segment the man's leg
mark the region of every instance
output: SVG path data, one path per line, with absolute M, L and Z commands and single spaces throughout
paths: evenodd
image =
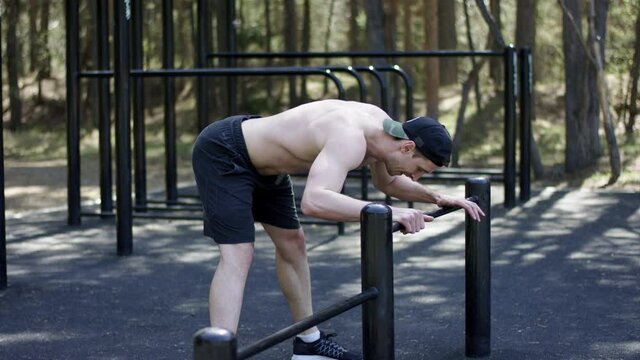
M 296 229 L 285 229 L 263 223 L 264 228 L 274 243 L 276 248 L 276 269 L 279 282 L 281 288 L 290 308 L 294 322 L 309 316 L 313 314 L 309 267 L 307 259 L 305 240 L 304 234 L 302 228 Z M 317 327 L 313 327 L 303 332 L 303 334 L 312 333 L 318 331 Z
M 236 334 L 242 305 L 245 284 L 252 261 L 254 247 L 253 243 L 242 243 L 240 244 L 223 244 L 219 245 L 220 253 L 220 258 L 211 285 L 209 296 L 209 313 L 211 326 L 224 328 Z

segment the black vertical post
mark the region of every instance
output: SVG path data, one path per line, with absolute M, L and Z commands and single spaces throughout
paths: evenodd
M 79 9 L 78 0 L 66 0 L 65 5 L 66 27 L 66 84 L 67 88 L 66 97 L 67 135 L 67 186 L 68 208 L 68 225 L 78 225 L 81 223 L 80 184 L 80 158 L 79 89 L 78 75 L 79 69 L 79 34 L 78 15 Z
M 194 335 L 194 360 L 209 360 L 213 359 L 218 360 L 237 360 L 237 341 L 234 335 L 227 330 L 219 328 L 208 327 L 197 331 Z
M 532 57 L 531 49 L 527 47 L 520 49 L 520 59 L 519 63 L 520 71 L 520 179 L 520 201 L 525 202 L 530 199 L 531 183 L 531 166 L 530 162 L 531 156 L 531 116 L 533 89 L 533 80 Z
M 469 357 L 481 357 L 490 355 L 490 321 L 491 317 L 490 300 L 491 275 L 490 266 L 490 221 L 491 217 L 490 210 L 490 182 L 485 178 L 471 178 L 466 183 L 466 197 L 477 196 L 478 204 L 486 216 L 480 222 L 473 220 L 467 213 L 465 224 L 465 327 L 465 354 Z
M 165 77 L 164 80 L 164 129 L 165 151 L 165 174 L 166 198 L 169 203 L 176 203 L 178 195 L 177 192 L 177 168 L 176 145 L 175 95 L 175 77 Z M 173 19 L 173 0 L 163 0 L 163 65 L 164 69 L 174 69 L 174 42 Z
M 100 172 L 100 184 L 101 214 L 109 213 L 113 211 L 112 187 L 112 169 L 111 146 L 110 105 L 110 93 L 109 78 L 98 78 L 98 105 Z M 109 31 L 108 22 L 109 6 L 108 1 L 98 1 L 98 9 L 96 39 L 97 45 L 97 66 L 98 70 L 109 70 Z
M 141 77 L 133 77 L 131 80 L 132 85 L 133 107 L 134 166 L 135 206 L 142 210 L 147 206 L 146 167 L 146 152 L 144 102 L 144 79 Z M 135 69 L 143 69 L 143 5 L 142 1 L 133 1 L 132 34 L 132 67 Z
M 197 37 L 197 51 L 196 68 L 204 68 L 208 67 L 208 55 L 210 51 L 211 37 L 211 29 L 209 0 L 198 0 L 197 5 L 198 30 Z M 201 76 L 196 78 L 197 84 L 197 104 L 198 128 L 200 131 L 208 125 L 209 121 L 209 78 Z
M 515 206 L 516 198 L 515 192 L 516 184 L 516 139 L 515 106 L 517 95 L 517 75 L 516 71 L 517 67 L 517 53 L 512 44 L 505 48 L 504 57 L 505 64 L 504 105 L 505 109 L 504 134 L 504 207 L 511 208 Z
M 129 35 L 129 23 L 131 16 L 130 0 L 115 0 L 114 5 L 114 78 L 115 89 L 116 151 L 116 172 L 117 176 L 116 187 L 117 205 L 116 210 L 117 244 L 117 255 L 130 255 L 133 251 L 132 229 L 131 172 L 130 121 L 129 74 L 130 70 Z
M 369 204 L 362 209 L 361 216 L 361 254 L 362 290 L 374 287 L 379 290 L 379 297 L 363 304 L 363 348 L 365 360 L 375 360 L 380 359 L 393 360 L 395 355 L 394 332 L 394 308 L 392 230 L 392 215 L 390 207 L 380 204 Z
M 227 0 L 228 22 L 228 38 L 229 52 L 233 53 L 237 53 L 236 20 L 236 4 L 235 0 Z M 228 86 L 228 107 L 230 114 L 237 114 L 237 77 L 229 77 Z M 228 61 L 228 67 L 236 67 L 237 62 L 235 57 L 230 57 Z
M 4 173 L 4 163 L 3 126 L 0 126 L 0 290 L 6 289 L 8 284 L 7 273 L 6 241 L 5 202 L 5 196 L 4 192 L 5 188 Z M 0 115 L 2 112 L 2 71 L 0 71 Z M 0 48 L 0 64 L 2 64 L 2 54 Z M 2 37 L 1 24 L 0 26 L 0 40 Z M 0 14 L 0 24 L 2 19 L 1 12 Z

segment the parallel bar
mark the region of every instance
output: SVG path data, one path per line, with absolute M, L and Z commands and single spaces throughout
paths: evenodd
M 362 210 L 360 219 L 361 227 L 361 256 L 362 288 L 376 287 L 380 293 L 376 300 L 363 304 L 362 310 L 363 344 L 364 360 L 393 360 L 395 355 L 394 304 L 392 232 L 391 233 L 392 219 L 391 209 L 387 206 L 380 204 L 368 204 Z
M 491 281 L 491 264 L 490 253 L 491 249 L 490 228 L 491 217 L 490 210 L 490 182 L 484 178 L 472 178 L 466 184 L 466 196 L 474 196 L 478 199 L 477 203 L 486 216 L 479 222 L 474 220 L 467 214 L 465 222 L 465 326 L 465 354 L 469 357 L 480 357 L 489 356 L 491 349 L 490 345 L 491 331 L 491 301 L 490 297 Z
M 115 89 L 116 133 L 116 174 L 117 214 L 116 218 L 117 238 L 117 253 L 121 256 L 132 254 L 133 250 L 132 228 L 131 169 L 131 161 L 129 111 L 130 111 L 129 76 L 130 68 L 129 57 L 129 23 L 131 12 L 129 0 L 115 0 L 114 5 L 114 67 Z
M 209 360 L 213 359 L 218 360 L 237 360 L 237 341 L 235 335 L 226 329 L 218 328 L 208 327 L 197 331 L 194 335 L 194 360 Z
M 504 51 L 505 74 L 504 85 L 504 105 L 505 109 L 504 114 L 505 118 L 504 123 L 504 207 L 511 208 L 515 206 L 516 200 L 516 149 L 515 104 L 517 97 L 517 54 L 515 48 L 510 44 Z
M 370 300 L 379 298 L 379 292 L 377 288 L 373 287 L 369 287 L 359 294 L 339 302 L 322 310 L 275 333 L 260 340 L 253 344 L 241 349 L 238 353 L 238 360 L 246 359 L 259 353 L 298 334 L 303 331 L 319 324 Z
M 520 132 L 520 201 L 525 202 L 530 199 L 531 185 L 531 143 L 532 139 L 531 126 L 532 128 L 531 117 L 532 113 L 533 79 L 532 56 L 530 48 L 522 48 L 519 53 L 520 57 Z
M 175 79 L 167 76 L 164 80 L 164 136 L 165 158 L 165 190 L 167 201 L 172 202 L 177 201 L 177 165 L 175 103 Z M 174 69 L 174 47 L 173 12 L 173 0 L 163 0 L 162 4 L 163 6 L 162 15 L 163 23 L 162 27 L 163 31 L 163 69 Z
M 103 78 L 98 81 L 98 112 L 99 134 L 100 174 L 100 206 L 102 212 L 113 212 L 112 184 L 111 132 L 110 111 L 110 93 L 109 79 Z M 97 46 L 97 67 L 101 70 L 109 70 L 109 29 L 108 25 L 109 5 L 107 1 L 98 1 L 98 9 L 96 38 Z
M 77 75 L 79 72 L 79 30 L 78 17 L 79 7 L 78 0 L 65 0 L 65 7 L 66 33 L 66 82 L 67 86 L 66 97 L 67 135 L 67 187 L 68 217 L 67 221 L 69 225 L 77 225 L 81 224 L 80 207 L 80 136 L 79 115 L 80 117 L 79 100 L 79 85 Z
M 147 200 L 146 155 L 145 116 L 144 111 L 145 107 L 144 90 L 144 80 L 140 78 L 131 79 L 133 91 L 133 126 L 134 148 L 134 174 L 135 206 L 146 206 Z M 142 1 L 133 1 L 132 36 L 132 67 L 136 69 L 141 69 L 143 65 L 143 6 Z
M 461 207 L 453 206 L 455 207 L 443 207 L 438 209 L 431 212 L 424 212 L 424 214 L 435 218 L 454 212 L 461 209 Z M 404 227 L 399 223 L 394 221 L 391 230 L 393 233 L 400 230 Z M 469 196 L 466 200 L 472 201 L 478 203 L 478 196 Z
M 503 56 L 503 51 L 460 51 L 443 50 L 439 51 L 412 51 L 404 52 L 398 51 L 380 52 L 376 51 L 350 52 L 345 51 L 329 52 L 256 52 L 234 53 L 218 52 L 209 54 L 208 57 L 213 58 L 223 58 L 227 57 L 244 58 L 330 58 L 341 57 L 350 58 L 373 57 L 457 57 L 480 56 L 496 57 Z

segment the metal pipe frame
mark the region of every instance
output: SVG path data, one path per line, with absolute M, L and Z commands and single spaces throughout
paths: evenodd
M 392 66 L 376 67 L 376 71 L 377 70 L 384 72 L 390 72 L 399 75 L 403 81 L 405 85 L 405 121 L 412 119 L 414 117 L 413 108 L 413 84 L 412 77 L 403 69 L 398 65 L 396 64 Z
M 67 190 L 68 212 L 67 224 L 72 225 L 77 225 L 81 224 L 80 183 L 80 131 L 79 116 L 80 112 L 79 97 L 79 83 L 77 75 L 80 71 L 79 64 L 79 28 L 78 17 L 79 5 L 78 0 L 65 0 L 66 44 L 66 87 L 67 145 Z
M 520 86 L 520 170 L 519 176 L 520 184 L 520 202 L 526 202 L 530 199 L 531 193 L 531 161 L 532 123 L 531 114 L 532 116 L 533 77 L 532 54 L 530 48 L 526 47 L 519 50 Z
M 324 52 L 279 52 L 275 53 L 271 52 L 245 52 L 241 53 L 219 52 L 209 53 L 207 58 L 226 58 L 230 57 L 237 58 L 335 58 L 339 57 L 348 58 L 386 57 L 395 58 L 426 57 L 467 57 L 471 56 L 488 57 L 498 57 L 503 56 L 503 52 L 490 50 L 482 51 L 466 51 L 444 50 L 436 51 L 389 51 L 385 52 L 375 51 L 370 51 L 352 52 L 346 51 Z
M 504 205 L 507 208 L 513 208 L 516 204 L 516 138 L 515 103 L 518 96 L 517 75 L 517 53 L 513 45 L 508 45 L 504 51 L 505 76 L 504 85 L 504 104 L 505 108 L 504 115 Z
M 98 111 L 99 133 L 100 183 L 100 203 L 101 211 L 106 213 L 113 211 L 112 176 L 112 172 L 110 114 L 110 88 L 108 79 L 98 79 Z M 109 70 L 109 29 L 108 24 L 109 6 L 108 1 L 98 1 L 96 41 L 97 45 L 97 68 L 101 70 Z
M 147 205 L 146 152 L 145 117 L 144 80 L 141 78 L 135 78 L 131 80 L 132 85 L 133 109 L 132 113 L 133 117 L 134 159 L 134 179 L 135 205 L 140 208 Z M 133 1 L 133 7 L 132 30 L 132 68 L 143 68 L 143 10 L 142 1 Z
M 164 134 L 165 156 L 165 194 L 168 203 L 175 203 L 178 197 L 177 182 L 176 119 L 175 110 L 175 78 L 171 77 L 164 77 Z M 163 69 L 169 70 L 174 68 L 174 38 L 173 15 L 173 0 L 162 0 L 163 65 Z

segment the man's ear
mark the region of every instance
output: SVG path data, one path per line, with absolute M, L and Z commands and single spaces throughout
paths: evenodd
M 401 143 L 401 148 L 400 148 L 402 153 L 412 152 L 414 150 L 416 146 L 414 142 L 410 140 L 403 140 Z

